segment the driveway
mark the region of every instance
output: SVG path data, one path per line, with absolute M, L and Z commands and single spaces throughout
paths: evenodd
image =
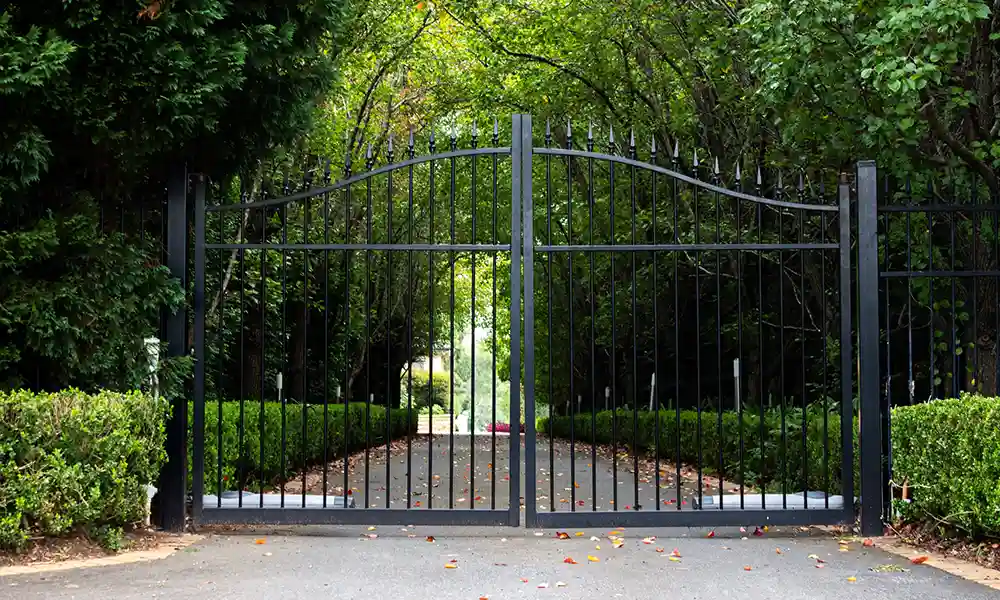
M 0 597 L 22 600 L 116 600 L 236 598 L 307 600 L 334 598 L 393 600 L 436 598 L 450 600 L 526 598 L 590 599 L 597 598 L 647 599 L 840 600 L 855 598 L 869 600 L 997 600 L 1000 592 L 949 575 L 926 564 L 920 565 L 856 543 L 842 553 L 835 538 L 772 534 L 744 539 L 738 530 L 719 531 L 713 539 L 705 539 L 705 532 L 668 530 L 622 531 L 623 546 L 615 549 L 604 531 L 584 531 L 582 536 L 560 541 L 552 532 L 472 528 L 380 528 L 373 534 L 363 527 L 308 527 L 299 529 L 216 536 L 157 562 L 0 578 Z M 656 535 L 652 544 L 643 544 L 643 537 Z M 675 547 L 681 557 L 669 558 Z

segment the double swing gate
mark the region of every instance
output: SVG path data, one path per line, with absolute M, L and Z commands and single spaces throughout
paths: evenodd
M 614 135 L 545 124 L 544 141 L 534 137 L 530 115 L 514 115 L 509 139 L 495 122 L 487 145 L 473 128 L 463 149 L 454 135 L 439 149 L 432 132 L 421 155 L 414 140 L 367 149 L 364 167 L 356 172 L 349 154 L 335 183 L 330 160 L 274 186 L 250 177 L 239 191 L 214 186 L 221 199 L 208 203 L 205 180 L 195 183 L 194 391 L 191 499 L 194 522 L 503 525 L 536 527 L 833 524 L 855 520 L 851 208 L 853 192 L 845 179 L 826 183 L 820 174 L 788 176 L 681 154 L 661 139 L 638 148 L 632 135 L 619 145 Z

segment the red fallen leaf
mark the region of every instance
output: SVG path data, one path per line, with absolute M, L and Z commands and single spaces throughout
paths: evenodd
M 567 564 L 579 564 L 571 557 L 568 557 L 564 558 L 563 562 Z
M 451 559 L 449 562 L 453 564 L 458 562 L 457 559 Z
M 427 536 L 426 538 L 426 542 L 430 543 L 434 543 L 435 541 L 435 540 L 434 536 Z
M 658 547 L 654 550 L 658 553 L 662 553 L 664 552 L 664 548 Z
M 863 546 L 866 547 L 873 547 L 875 542 L 871 539 L 865 539 L 863 542 Z
M 817 563 L 815 566 L 815 568 L 822 569 L 820 568 L 825 568 L 825 565 L 821 563 Z
M 521 578 L 521 582 L 524 583 L 528 583 L 529 580 L 526 578 Z
M 556 532 L 556 537 L 561 540 L 571 539 L 570 538 L 569 534 L 565 532 Z
M 672 551 L 671 556 L 680 558 L 682 556 L 681 555 L 678 549 L 676 548 Z
M 631 506 L 630 505 L 626 505 L 625 508 L 625 510 L 631 510 Z
M 747 571 L 751 571 L 752 569 L 752 567 L 748 565 L 746 565 L 745 567 L 744 565 L 744 570 Z
M 715 536 L 715 532 L 714 530 L 710 532 L 709 532 L 706 537 L 709 538 L 714 538 Z
M 421 501 L 415 501 L 414 504 L 415 507 L 420 507 L 421 505 Z
M 763 536 L 764 534 L 760 527 L 755 527 L 755 529 L 753 533 L 754 536 L 759 537 Z
M 266 539 L 256 539 L 255 542 L 255 544 L 260 545 L 262 545 L 266 543 Z
M 929 557 L 925 555 L 921 555 L 923 556 L 918 556 L 911 559 L 910 562 L 913 564 L 922 564 L 929 560 Z
M 578 500 L 577 503 L 578 506 L 585 506 L 585 502 L 582 500 Z

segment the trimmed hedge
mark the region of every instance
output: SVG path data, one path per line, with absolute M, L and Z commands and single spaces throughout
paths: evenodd
M 940 400 L 894 409 L 892 413 L 893 479 L 897 485 L 907 482 L 912 494 L 911 502 L 895 502 L 901 517 L 907 521 L 927 521 L 937 524 L 946 523 L 975 537 L 1000 535 L 1000 399 L 963 395 L 960 399 Z
M 412 405 L 414 409 L 423 408 L 430 406 L 446 407 L 450 399 L 451 379 L 448 373 L 434 372 L 432 383 L 430 371 L 414 370 L 412 374 Z M 407 387 L 411 383 L 405 375 L 402 381 L 402 406 L 407 406 Z
M 839 411 L 826 413 L 819 407 L 806 411 L 806 454 L 802 453 L 803 410 L 787 409 L 785 415 L 785 433 L 787 444 L 782 446 L 781 412 L 777 409 L 765 412 L 763 437 L 759 412 L 747 410 L 742 415 L 743 451 L 742 472 L 740 461 L 740 416 L 735 411 L 723 411 L 721 436 L 717 412 L 704 410 L 701 414 L 701 454 L 703 469 L 707 473 L 723 472 L 726 481 L 739 481 L 741 473 L 746 484 L 768 490 L 781 490 L 784 469 L 788 491 L 801 490 L 804 482 L 803 465 L 807 466 L 808 477 L 805 486 L 811 490 L 824 490 L 841 494 L 841 439 Z M 698 425 L 698 411 L 681 410 L 679 426 L 676 411 L 660 410 L 659 415 L 659 451 L 662 458 L 673 461 L 677 453 L 678 433 L 680 437 L 680 461 L 685 464 L 697 464 L 699 460 Z M 620 409 L 617 413 L 617 439 L 619 444 L 653 454 L 656 449 L 656 412 L 638 411 L 638 439 L 633 442 L 633 412 Z M 570 416 L 558 416 L 538 421 L 538 431 L 559 438 L 570 438 Z M 612 411 L 601 411 L 596 416 L 597 444 L 612 444 Z M 574 439 L 585 442 L 592 442 L 592 414 L 575 415 Z M 824 450 L 829 463 L 829 483 L 824 476 Z M 830 436 L 824 435 L 824 423 Z M 858 455 L 855 451 L 855 470 Z
M 144 519 L 147 496 L 145 486 L 155 483 L 164 460 L 165 424 L 169 411 L 168 404 L 139 393 L 125 394 L 106 392 L 90 395 L 74 389 L 59 392 L 35 394 L 26 391 L 0 392 L 0 547 L 15 550 L 23 548 L 32 535 L 56 536 L 81 528 L 103 537 L 114 538 L 118 528 Z
M 322 464 L 324 456 L 324 405 L 305 405 L 306 435 L 303 439 L 303 404 L 289 404 L 285 405 L 285 460 L 282 464 L 282 404 L 272 402 L 264 403 L 264 454 L 261 462 L 260 402 L 248 401 L 243 404 L 244 425 L 241 454 L 240 449 L 240 402 L 226 401 L 222 403 L 222 491 L 237 489 L 244 477 L 247 489 L 258 491 L 262 482 L 265 487 L 279 483 L 283 474 L 287 477 L 301 471 L 303 464 L 307 466 Z M 219 402 L 206 402 L 205 421 L 205 493 L 218 494 Z M 345 446 L 344 423 L 345 419 L 344 404 L 330 404 L 328 408 L 328 442 L 326 457 L 343 456 Z M 366 442 L 366 403 L 350 403 L 348 407 L 348 434 L 346 442 L 348 452 L 364 449 Z M 392 440 L 416 431 L 417 411 L 413 410 L 413 422 L 407 423 L 406 408 L 392 410 L 388 433 Z M 372 405 L 370 409 L 370 442 L 373 447 L 386 443 L 386 412 L 384 407 Z

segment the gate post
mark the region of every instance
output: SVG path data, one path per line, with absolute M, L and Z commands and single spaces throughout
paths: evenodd
M 171 405 L 171 415 L 166 426 L 166 448 L 167 461 L 161 471 L 158 488 L 159 524 L 163 529 L 171 531 L 182 531 L 185 525 L 186 511 L 186 453 L 187 399 L 183 393 L 179 397 L 167 398 Z M 166 217 L 167 223 L 166 264 L 172 276 L 180 281 L 182 288 L 186 290 L 187 212 L 187 165 L 175 164 L 170 167 L 167 184 L 167 198 Z M 167 353 L 169 357 L 185 356 L 187 312 L 185 303 L 176 313 L 166 315 L 166 327 Z
M 858 222 L 858 271 L 859 331 L 858 335 L 860 412 L 859 417 L 859 446 L 861 510 L 860 520 L 862 536 L 876 536 L 883 534 L 882 507 L 883 492 L 882 469 L 882 430 L 879 365 L 879 345 L 880 333 L 878 297 L 879 293 L 877 220 L 877 169 L 874 161 L 860 161 L 857 166 Z

